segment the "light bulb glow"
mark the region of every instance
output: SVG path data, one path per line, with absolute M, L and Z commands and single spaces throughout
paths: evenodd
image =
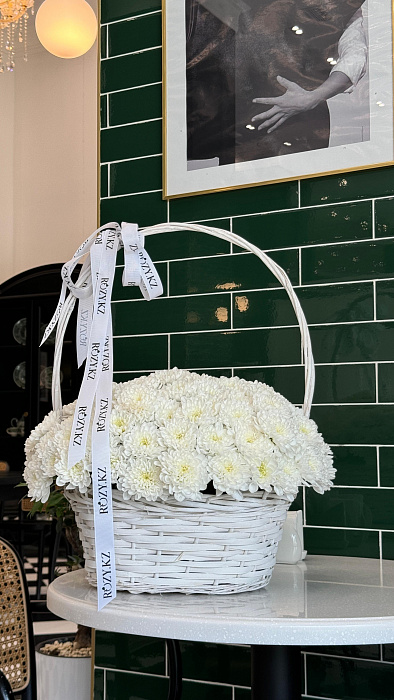
M 62 58 L 75 58 L 84 54 L 90 49 L 96 39 L 98 26 L 96 16 L 91 6 L 84 0 L 45 0 L 38 10 L 36 18 L 36 32 L 41 43 L 50 53 Z

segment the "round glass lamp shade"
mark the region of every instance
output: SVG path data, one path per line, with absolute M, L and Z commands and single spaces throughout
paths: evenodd
M 36 31 L 41 44 L 53 55 L 63 58 L 75 58 L 84 54 L 90 49 L 96 39 L 98 24 L 96 16 L 91 6 L 84 0 L 45 0 L 38 10 L 36 17 Z

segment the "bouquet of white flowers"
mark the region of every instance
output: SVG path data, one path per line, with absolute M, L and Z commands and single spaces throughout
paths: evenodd
M 108 224 L 97 230 L 81 245 L 62 271 L 62 289 L 56 311 L 45 332 L 44 341 L 57 325 L 52 392 L 54 409 L 26 440 L 26 466 L 24 474 L 32 500 L 46 502 L 54 488 L 62 488 L 74 511 L 81 536 L 88 580 L 97 585 L 99 608 L 114 597 L 116 587 L 134 592 L 162 592 L 169 591 L 223 593 L 251 590 L 265 586 L 270 579 L 287 510 L 301 486 L 310 486 L 320 493 L 331 487 L 334 474 L 332 455 L 309 415 L 314 385 L 314 366 L 309 332 L 305 317 L 287 274 L 260 249 L 233 233 L 199 224 L 159 224 L 141 231 L 135 224 Z M 241 379 L 209 376 L 174 368 L 111 386 L 112 344 L 110 301 L 118 247 L 124 247 L 125 266 L 122 281 L 125 286 L 139 285 L 146 300 L 160 295 L 163 288 L 155 268 L 144 247 L 144 235 L 187 229 L 211 234 L 254 253 L 286 289 L 301 330 L 301 355 L 305 366 L 305 395 L 302 411 L 265 384 Z M 61 349 L 67 323 L 77 298 L 78 302 L 77 363 L 87 362 L 78 401 L 62 408 L 60 384 Z M 87 254 L 76 282 L 71 277 L 76 264 Z
M 331 451 L 318 432 L 316 424 L 282 396 L 266 385 L 237 378 L 215 377 L 176 369 L 155 372 L 124 383 L 114 384 L 110 432 L 112 481 L 122 493 L 124 499 L 165 500 L 171 495 L 179 502 L 186 500 L 201 501 L 210 483 L 218 495 L 225 493 L 237 500 L 257 491 L 272 492 L 292 501 L 301 485 L 311 486 L 320 493 L 331 487 L 334 474 Z M 91 485 L 91 463 L 89 446 L 84 460 L 68 467 L 67 458 L 75 403 L 64 407 L 60 413 L 51 412 L 31 434 L 26 443 L 26 468 L 24 474 L 31 499 L 47 501 L 52 484 L 86 493 Z

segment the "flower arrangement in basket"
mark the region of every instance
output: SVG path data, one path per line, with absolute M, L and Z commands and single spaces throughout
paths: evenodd
M 111 489 L 100 488 L 100 468 L 95 478 L 95 434 L 106 422 L 103 400 L 96 394 L 96 407 L 90 416 L 83 458 L 76 461 L 70 460 L 69 450 L 80 414 L 80 401 L 64 407 L 58 405 L 31 434 L 26 443 L 26 465 L 24 476 L 32 499 L 46 502 L 54 487 L 63 487 L 75 513 L 83 544 L 88 579 L 96 585 L 97 545 L 93 526 L 97 512 L 105 509 L 111 499 L 117 588 L 134 592 L 163 592 L 167 591 L 225 593 L 257 589 L 269 583 L 286 513 L 300 486 L 310 486 L 320 493 L 331 487 L 334 474 L 331 452 L 308 415 L 313 387 L 313 364 L 307 327 L 298 300 L 293 302 L 301 326 L 307 367 L 306 405 L 300 410 L 267 385 L 237 378 L 215 377 L 175 368 L 154 373 L 112 386 L 112 411 L 108 412 L 107 434 Z M 290 284 L 284 272 L 257 248 L 266 265 L 268 260 L 288 290 Z M 153 227 L 148 232 L 189 227 L 182 224 Z M 220 231 L 222 237 L 231 237 L 250 249 L 251 245 L 229 232 Z M 218 230 L 197 226 L 188 226 L 195 229 L 217 234 Z M 59 390 L 55 384 L 53 397 L 58 401 Z

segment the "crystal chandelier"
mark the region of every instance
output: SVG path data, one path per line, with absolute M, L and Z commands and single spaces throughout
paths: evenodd
M 31 14 L 34 14 L 34 0 L 0 0 L 0 74 L 6 70 L 12 72 L 15 66 L 14 60 L 15 54 L 15 42 L 17 39 L 20 43 L 24 43 L 24 60 L 27 61 L 27 31 L 28 9 L 31 8 Z

